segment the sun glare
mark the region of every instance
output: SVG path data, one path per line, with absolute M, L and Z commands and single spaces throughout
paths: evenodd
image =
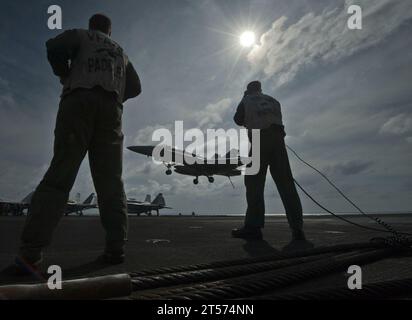
M 254 45 L 256 40 L 255 33 L 251 31 L 244 31 L 240 36 L 240 44 L 244 47 L 250 47 Z

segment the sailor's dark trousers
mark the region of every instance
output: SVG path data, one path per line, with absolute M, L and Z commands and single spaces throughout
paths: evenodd
M 44 177 L 36 189 L 31 201 L 30 210 L 21 238 L 21 254 L 26 256 L 35 255 L 45 246 L 51 242 L 52 234 L 64 212 L 67 201 L 82 161 L 87 153 L 92 176 L 97 196 L 101 221 L 106 233 L 106 251 L 121 251 L 127 238 L 127 207 L 122 178 L 122 158 L 123 146 L 122 117 L 123 107 L 114 94 L 106 91 L 98 87 L 91 89 L 77 89 L 62 98 L 60 103 L 56 121 L 53 159 Z
M 303 224 L 301 202 L 294 183 L 284 139 L 285 135 L 283 126 L 274 126 L 260 131 L 260 169 L 258 173 L 254 175 L 245 175 L 245 180 L 247 204 L 247 209 L 245 223 L 245 227 L 256 227 L 260 228 L 264 227 L 265 204 L 264 199 L 264 191 L 267 171 L 268 167 L 272 177 L 276 185 L 285 209 L 289 225 L 292 230 L 302 230 Z

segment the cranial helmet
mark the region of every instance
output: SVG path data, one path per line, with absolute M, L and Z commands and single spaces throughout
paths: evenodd
M 259 81 L 254 81 L 250 82 L 247 86 L 247 91 L 250 92 L 261 92 L 262 88 L 261 87 L 261 82 Z

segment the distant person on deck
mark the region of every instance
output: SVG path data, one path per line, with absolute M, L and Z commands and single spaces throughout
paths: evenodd
M 141 90 L 140 80 L 132 64 L 120 46 L 111 39 L 111 20 L 100 13 L 90 17 L 88 30 L 76 29 L 66 31 L 54 38 L 47 41 L 47 56 L 55 75 L 58 76 L 63 87 L 55 128 L 54 155 L 49 168 L 32 197 L 30 211 L 21 238 L 20 252 L 16 259 L 16 266 L 23 271 L 38 266 L 42 260 L 42 249 L 50 244 L 53 232 L 64 212 L 68 198 L 84 156 L 88 153 L 90 168 L 97 195 L 101 221 L 106 232 L 106 245 L 101 259 L 105 262 L 115 264 L 124 262 L 124 246 L 127 239 L 127 207 L 122 178 L 122 163 L 123 141 L 122 124 L 123 102 L 140 94 Z
M 237 125 L 246 127 L 248 130 L 255 129 L 260 129 L 260 169 L 258 173 L 254 175 L 245 175 L 245 179 L 247 206 L 246 216 L 244 224 L 241 228 L 232 230 L 232 237 L 250 239 L 262 239 L 262 234 L 261 230 L 264 226 L 265 205 L 264 200 L 264 190 L 268 166 L 272 177 L 275 182 L 286 211 L 288 222 L 291 229 L 293 240 L 300 240 L 305 241 L 305 236 L 303 230 L 302 208 L 299 196 L 296 189 L 289 162 L 284 140 L 285 134 L 282 118 L 280 103 L 276 99 L 262 93 L 261 84 L 259 81 L 254 81 L 248 84 L 247 89 L 242 100 L 237 109 L 234 120 Z

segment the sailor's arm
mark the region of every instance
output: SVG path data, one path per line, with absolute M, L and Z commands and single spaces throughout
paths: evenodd
M 244 126 L 245 111 L 243 102 L 241 102 L 238 106 L 236 112 L 234 116 L 234 121 L 236 124 L 240 126 Z
M 131 62 L 129 61 L 126 67 L 126 83 L 123 101 L 124 102 L 129 99 L 132 98 L 136 97 L 141 94 L 142 90 L 140 79 L 138 75 Z
M 80 44 L 80 39 L 77 30 L 73 29 L 74 30 L 69 30 L 62 33 L 56 37 L 48 40 L 46 43 L 47 53 L 47 57 L 55 75 L 63 79 L 67 76 L 70 70 L 70 66 L 69 62 L 75 55 Z

